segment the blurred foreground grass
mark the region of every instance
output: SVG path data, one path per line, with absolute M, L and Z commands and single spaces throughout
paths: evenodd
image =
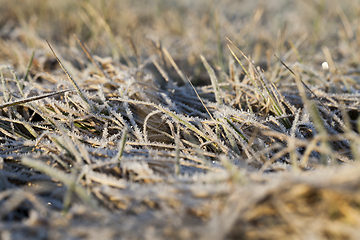
M 214 1 L 109 1 L 19 1 L 0 0 L 0 71 L 1 75 L 0 120 L 0 239 L 170 239 L 356 239 L 360 233 L 359 166 L 360 125 L 359 116 L 360 50 L 360 8 L 357 1 L 312 1 L 292 2 L 279 0 L 238 2 L 234 0 Z M 50 43 L 59 61 L 51 51 L 45 40 Z

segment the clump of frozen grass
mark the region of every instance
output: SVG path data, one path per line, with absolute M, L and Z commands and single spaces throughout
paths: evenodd
M 59 62 L 72 84 L 76 88 L 77 96 L 71 88 L 51 93 L 41 94 L 6 102 L 0 106 L 3 111 L 12 111 L 11 107 L 15 106 L 25 112 L 26 120 L 5 119 L 1 129 L 4 135 L 17 140 L 35 138 L 36 144 L 32 147 L 43 152 L 56 150 L 59 157 L 54 163 L 62 162 L 61 166 L 71 166 L 95 163 L 108 156 L 112 157 L 118 148 L 117 167 L 121 170 L 121 158 L 130 155 L 138 154 L 145 157 L 164 154 L 175 159 L 164 164 L 152 165 L 155 173 L 171 176 L 173 167 L 178 169 L 174 172 L 181 173 L 181 164 L 194 167 L 190 172 L 202 169 L 212 169 L 208 162 L 219 160 L 219 154 L 226 154 L 235 164 L 248 165 L 260 169 L 271 169 L 271 164 L 279 161 L 286 164 L 298 163 L 304 168 L 313 167 L 320 163 L 327 164 L 327 156 L 335 156 L 336 161 L 352 158 L 349 152 L 333 155 L 332 151 L 350 147 L 345 140 L 333 141 L 327 144 L 326 150 L 317 147 L 316 141 L 307 148 L 301 141 L 315 136 L 317 130 L 324 138 L 327 134 L 338 135 L 343 131 L 337 126 L 345 126 L 336 113 L 315 111 L 313 105 L 307 104 L 307 95 L 299 84 L 299 98 L 288 98 L 286 84 L 284 93 L 281 86 L 276 87 L 271 80 L 266 79 L 265 73 L 260 73 L 253 63 L 240 51 L 249 63 L 249 72 L 234 52 L 230 51 L 245 73 L 244 79 L 235 81 L 234 66 L 225 82 L 219 83 L 216 73 L 202 55 L 201 58 L 211 80 L 211 87 L 194 88 L 195 92 L 190 91 L 188 84 L 180 87 L 168 78 L 168 89 L 163 89 L 145 68 L 123 70 L 112 61 L 106 61 L 97 57 L 97 63 L 80 40 L 78 40 L 91 61 L 95 64 L 99 75 L 95 78 L 89 76 L 85 81 L 91 81 L 93 85 L 99 82 L 99 93 L 92 94 L 81 89 L 87 85 L 80 86 L 68 73 L 64 66 Z M 185 77 L 165 48 L 165 54 L 181 78 Z M 24 92 L 28 92 L 33 83 L 29 82 L 24 87 Z M 297 102 L 301 100 L 306 103 L 301 111 Z M 324 104 L 331 104 L 334 108 L 334 101 L 330 100 L 325 103 L 318 101 L 328 110 Z M 18 91 L 22 90 L 19 86 L 19 79 L 14 77 Z M 280 72 L 282 78 L 294 71 Z M 107 86 L 116 86 L 118 91 L 112 91 Z M 96 153 L 88 150 L 94 147 L 99 147 Z M 323 100 L 331 97 L 322 92 Z M 200 152 L 205 159 L 195 157 Z M 19 123 L 28 130 L 19 129 Z M 17 112 L 16 117 L 24 117 Z M 32 121 L 35 115 L 38 122 Z M 2 76 L 3 87 L 6 82 Z M 215 103 L 211 101 L 215 96 Z M 308 111 L 312 117 L 308 118 Z M 58 95 L 55 99 L 49 98 Z
M 329 148 L 320 148 L 317 143 L 327 137 L 327 132 L 337 135 L 340 131 L 327 124 L 321 128 L 321 123 L 324 115 L 318 114 L 315 122 L 303 111 L 298 111 L 290 131 L 284 124 L 283 118 L 290 119 L 292 115 L 282 116 L 270 115 L 264 119 L 261 113 L 250 112 L 245 109 L 236 109 L 228 105 L 225 99 L 231 97 L 229 90 L 222 89 L 216 78 L 215 73 L 203 58 L 205 66 L 211 75 L 214 95 L 217 100 L 215 104 L 206 98 L 205 91 L 198 87 L 198 98 L 185 87 L 174 86 L 176 97 L 166 90 L 160 90 L 156 85 L 147 83 L 128 75 L 126 86 L 117 96 L 111 91 L 111 97 L 107 97 L 110 91 L 102 86 L 101 102 L 96 101 L 96 96 L 82 91 L 86 97 L 100 112 L 88 112 L 84 104 L 83 98 L 79 98 L 66 90 L 57 93 L 67 93 L 58 99 L 49 99 L 55 94 L 48 94 L 28 98 L 5 104 L 3 110 L 13 106 L 21 107 L 38 115 L 42 120 L 33 127 L 31 121 L 22 124 L 31 127 L 36 144 L 27 143 L 29 147 L 42 152 L 55 151 L 58 157 L 53 159 L 53 164 L 67 171 L 72 168 L 81 168 L 89 164 L 99 165 L 98 170 L 106 166 L 117 169 L 113 174 L 121 179 L 131 169 L 123 166 L 128 156 L 137 155 L 153 169 L 153 174 L 169 177 L 173 176 L 174 170 L 176 174 L 192 173 L 198 171 L 216 171 L 208 162 L 219 161 L 220 154 L 226 154 L 230 162 L 246 167 L 247 165 L 264 170 L 270 170 L 273 163 L 298 164 L 304 168 L 313 167 L 320 163 L 327 164 L 327 156 L 335 156 L 336 160 L 345 161 L 349 156 L 334 155 Z M 272 109 L 271 105 L 264 105 L 264 99 L 257 98 L 257 102 L 251 99 L 252 108 L 267 112 L 266 108 Z M 17 140 L 24 134 L 11 125 L 2 127 L 2 131 L 10 137 L 17 133 Z M 245 90 L 248 98 L 253 97 L 259 92 L 259 88 L 248 85 Z M 321 136 L 307 147 L 305 140 L 316 135 L 317 129 L 323 129 Z M 334 147 L 348 146 L 347 142 L 340 139 L 332 142 Z M 235 82 L 227 82 L 228 86 L 238 89 L 245 86 Z M 209 111 L 210 115 L 189 116 L 205 110 Z M 114 75 L 113 79 L 106 79 L 117 84 L 123 80 Z M 85 176 L 88 185 L 94 181 Z M 149 179 L 137 175 L 135 179 Z M 279 99 L 284 99 L 279 88 Z M 144 126 L 142 131 L 136 126 Z M 246 75 L 244 81 L 252 76 Z M 128 129 L 128 137 L 124 129 Z M 115 160 L 107 161 L 108 157 Z M 252 84 L 257 79 L 251 79 Z M 253 94 L 247 89 L 253 89 Z M 277 105 L 282 103 L 277 99 Z M 185 165 L 189 169 L 184 171 Z M 26 106 L 31 102 L 31 107 Z M 315 112 L 309 112 L 314 116 Z M 201 154 L 200 158 L 195 156 Z
M 190 40 L 197 47 L 191 48 L 189 42 L 181 42 L 180 47 L 197 72 L 191 83 L 187 76 L 173 46 L 167 50 L 158 42 L 152 41 L 157 55 L 141 61 L 141 49 L 135 46 L 133 36 L 126 35 L 134 54 L 133 59 L 111 30 L 111 17 L 102 16 L 88 3 L 83 3 L 81 16 L 91 22 L 88 26 L 92 34 L 104 31 L 108 33 L 108 41 L 96 36 L 89 39 L 93 49 L 98 44 L 109 46 L 113 58 L 104 58 L 93 56 L 83 42 L 77 39 L 92 65 L 79 58 L 75 68 L 68 63 L 59 61 L 65 75 L 50 67 L 48 74 L 39 69 L 30 71 L 34 54 L 20 65 L 27 66 L 18 74 L 13 66 L 0 66 L 1 87 L 0 124 L 0 177 L 2 193 L 0 197 L 8 208 L 0 213 L 1 217 L 9 215 L 17 217 L 15 209 L 30 203 L 46 215 L 48 209 L 40 209 L 42 199 L 51 207 L 76 215 L 71 208 L 78 202 L 97 208 L 133 215 L 141 215 L 133 222 L 140 225 L 144 205 L 164 221 L 169 216 L 176 227 L 189 214 L 202 220 L 211 219 L 210 229 L 220 238 L 228 233 L 240 215 L 245 217 L 239 222 L 249 224 L 254 221 L 280 222 L 284 221 L 268 221 L 268 213 L 276 211 L 279 206 L 294 206 L 295 201 L 313 202 L 312 196 L 322 197 L 327 195 L 304 184 L 291 183 L 291 191 L 287 189 L 287 182 L 280 182 L 275 191 L 271 188 L 252 188 L 251 181 L 267 182 L 260 173 L 294 170 L 292 173 L 340 163 L 351 163 L 359 158 L 359 109 L 358 78 L 330 62 L 333 58 L 328 48 L 323 48 L 325 58 L 330 64 L 330 72 L 321 72 L 301 57 L 305 49 L 297 49 L 305 39 L 305 35 L 293 44 L 290 39 L 288 53 L 281 50 L 285 44 L 285 30 L 280 32 L 275 45 L 277 54 L 283 60 L 285 67 L 269 54 L 267 61 L 267 70 L 263 71 L 257 65 L 262 44 L 248 38 L 265 10 L 257 9 L 250 25 L 241 30 L 240 37 L 230 48 L 229 67 L 225 68 L 221 35 L 226 29 L 220 29 L 223 16 L 215 14 L 215 35 L 210 31 L 201 37 L 210 41 L 216 37 L 218 60 L 197 40 Z M 10 188 L 25 184 L 31 189 L 49 185 L 52 191 L 39 190 L 39 200 L 25 190 L 14 191 Z M 207 86 L 194 86 L 200 72 L 207 74 Z M 263 40 L 272 44 L 273 38 L 257 25 L 257 33 L 261 31 Z M 270 216 L 285 216 L 287 222 L 293 223 L 284 212 L 290 212 L 294 209 L 279 210 Z M 249 170 L 258 172 L 257 178 L 248 177 Z M 342 211 L 358 205 L 357 201 L 349 203 Z M 266 238 L 267 234 L 256 230 L 251 233 Z M 346 34 L 350 43 L 352 29 L 347 27 Z M 340 14 L 343 24 L 347 26 L 346 15 Z M 176 235 L 170 227 L 162 232 Z M 176 24 L 179 35 L 186 31 Z M 119 64 L 119 52 L 126 65 Z M 292 197 L 290 205 L 280 203 Z M 243 184 L 251 190 L 243 192 Z M 328 203 L 330 207 L 340 205 Z M 187 28 L 187 35 L 193 35 Z M 75 29 L 83 29 L 80 24 Z M 194 32 L 201 28 L 197 25 Z M 205 202 L 204 206 L 196 203 Z

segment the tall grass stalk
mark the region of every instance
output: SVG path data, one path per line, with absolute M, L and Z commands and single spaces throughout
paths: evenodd
M 78 85 L 74 80 L 67 70 L 65 68 L 58 57 L 57 56 L 51 46 L 49 42 L 46 40 L 47 43 L 50 49 L 60 66 L 63 70 L 67 76 L 70 81 L 74 86 L 79 95 L 88 107 L 89 111 L 94 113 L 96 109 L 90 102 L 89 100 L 84 94 Z
M 206 60 L 204 56 L 202 55 L 200 55 L 202 61 L 210 77 L 211 82 L 213 87 L 216 101 L 219 105 L 222 105 L 223 103 L 223 101 L 221 97 L 220 86 L 219 88 L 218 80 L 216 76 L 214 71 Z
M 117 155 L 118 163 L 118 167 L 120 167 L 121 160 L 124 150 L 127 138 L 127 130 L 128 132 L 127 128 L 123 128 L 125 129 L 123 130 L 121 138 L 118 144 L 118 157 Z

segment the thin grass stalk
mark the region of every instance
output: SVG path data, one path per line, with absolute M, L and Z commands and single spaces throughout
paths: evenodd
M 241 130 L 236 127 L 231 120 L 225 117 L 224 118 L 231 127 L 237 132 L 240 137 L 241 135 L 241 138 L 245 141 L 247 142 L 245 143 L 249 143 L 249 141 L 241 131 Z
M 175 136 L 175 147 L 176 145 L 175 154 L 175 175 L 177 175 L 177 177 L 180 173 L 180 142 L 179 129 L 178 127 L 178 131 L 176 135 Z
M 166 48 L 162 48 L 163 52 L 166 57 L 170 62 L 175 70 L 176 70 L 177 74 L 178 74 L 185 85 L 189 84 L 188 83 L 187 79 L 180 69 L 179 68 L 175 62 Z
M 28 136 L 17 130 L 13 131 L 13 129 L 0 122 L 0 132 L 9 137 L 9 138 L 13 138 L 19 140 L 19 138 L 27 139 L 28 140 L 32 140 Z
M 267 101 L 264 99 L 266 99 L 259 87 L 258 85 L 247 70 L 243 65 L 239 59 L 236 55 L 232 50 L 229 45 L 228 46 L 227 44 L 228 48 L 233 56 L 240 65 L 248 78 L 250 79 L 253 84 L 260 95 L 262 96 L 263 100 L 263 101 Z
M 290 45 L 292 50 L 293 50 L 297 57 L 299 62 L 302 63 L 303 63 L 303 61 L 296 47 L 292 41 L 291 40 L 290 38 L 288 41 L 288 42 Z
M 66 93 L 66 92 L 75 91 L 70 89 L 71 90 L 63 90 L 52 93 L 45 94 L 38 96 L 31 97 L 23 99 L 22 99 L 15 101 L 9 102 L 2 104 L 0 104 L 0 109 L 13 106 L 30 102 L 38 100 L 49 97 L 59 94 Z
M 10 96 L 6 88 L 6 85 L 5 80 L 3 74 L 3 70 L 4 69 L 0 68 L 0 74 L 2 86 L 3 95 L 4 97 L 4 101 L 7 102 L 10 100 Z
M 70 81 L 74 86 L 79 95 L 85 103 L 89 108 L 91 112 L 95 112 L 96 111 L 96 107 L 91 104 L 89 100 L 84 94 L 78 85 L 74 80 L 67 70 L 65 68 L 60 60 L 55 53 L 50 44 L 46 39 L 46 41 L 49 47 L 53 54 L 60 66 L 63 70 L 67 76 Z
M 97 204 L 95 200 L 91 196 L 87 194 L 86 189 L 81 186 L 78 184 L 74 184 L 73 177 L 72 179 L 72 174 L 67 174 L 51 167 L 44 163 L 39 160 L 35 160 L 28 157 L 25 157 L 21 159 L 21 163 L 42 172 L 51 177 L 58 180 L 68 187 L 72 186 L 73 184 L 73 189 L 76 194 L 87 204 L 93 208 L 95 209 L 97 208 Z
M 24 82 L 26 82 L 29 74 L 30 73 L 30 69 L 32 65 L 35 51 L 33 50 L 28 64 L 27 67 L 24 77 Z
M 16 81 L 16 83 L 22 97 L 24 97 L 23 88 L 24 90 L 24 85 L 21 85 L 20 81 L 13 68 L 11 67 L 7 68 L 9 69 Z
M 223 128 L 230 144 L 233 151 L 240 156 L 241 154 L 241 153 L 236 143 L 234 138 L 227 128 L 228 127 L 227 124 L 223 124 Z M 226 117 L 225 119 L 227 120 Z
M 118 41 L 116 39 L 109 25 L 106 21 L 102 16 L 102 15 L 97 12 L 94 7 L 90 2 L 84 1 L 86 2 L 82 2 L 82 6 L 86 11 L 86 13 L 91 15 L 96 21 L 93 26 L 97 25 L 102 29 L 104 29 L 107 34 L 109 38 L 110 42 L 114 46 L 118 46 L 121 52 L 122 51 L 123 52 L 123 56 L 128 64 L 132 64 L 126 53 L 122 44 Z M 119 55 L 116 47 L 111 47 L 112 55 L 113 59 L 119 59 Z
M 287 142 L 289 149 L 290 158 L 292 165 L 293 172 L 297 173 L 298 172 L 300 171 L 298 161 L 298 156 L 297 151 L 296 144 L 294 140 L 295 140 L 295 138 L 291 138 L 291 140 Z
M 35 139 L 36 137 L 37 139 L 38 135 L 31 125 L 28 122 L 19 120 L 20 121 L 16 121 L 19 123 L 23 125 Z M 14 112 L 14 113 L 18 119 L 21 119 L 22 117 L 18 112 Z
M 281 60 L 278 56 L 274 55 L 287 70 L 294 76 L 296 80 L 300 81 L 305 88 L 310 92 L 323 107 L 329 112 L 331 111 L 329 109 L 317 96 L 305 83 L 301 78 L 301 77 L 297 75 Z
M 71 170 L 71 183 L 68 187 L 67 185 L 67 189 L 63 199 L 63 208 L 62 213 L 65 214 L 67 213 L 71 205 L 72 199 L 72 195 L 75 189 L 76 180 L 77 176 L 76 178 L 77 173 L 75 169 L 73 167 Z
M 224 67 L 224 58 L 223 47 L 221 39 L 220 28 L 219 17 L 218 12 L 219 11 L 215 10 L 214 15 L 215 29 L 216 39 L 218 51 L 218 62 L 221 69 L 225 70 Z
M 127 131 L 128 131 L 126 127 L 125 127 L 122 134 L 121 138 L 118 144 L 118 155 L 117 157 L 118 161 L 118 165 L 116 166 L 120 167 L 121 160 L 124 150 L 127 138 Z
M 202 99 L 198 93 L 198 92 L 194 86 L 191 82 L 189 78 L 187 78 L 188 83 L 190 84 L 194 91 L 197 97 L 200 101 L 202 105 L 205 109 L 208 114 L 213 121 L 216 122 L 212 115 L 206 106 Z
M 88 58 L 92 63 L 99 71 L 103 76 L 109 79 L 111 78 L 105 73 L 105 72 L 98 62 L 93 58 L 91 53 L 90 52 L 84 44 L 77 36 L 75 33 L 74 36 L 78 43 L 81 47 L 87 56 Z
M 213 87 L 216 101 L 219 105 L 222 105 L 223 103 L 220 91 L 220 89 L 217 78 L 213 69 L 209 64 L 203 55 L 200 55 L 200 57 L 210 77 L 211 82 Z
M 141 65 L 141 58 L 136 46 L 136 45 L 133 40 L 133 39 L 130 34 L 131 33 L 127 32 L 126 36 L 130 44 L 131 48 L 132 49 L 134 54 L 137 61 L 137 66 L 140 67 Z

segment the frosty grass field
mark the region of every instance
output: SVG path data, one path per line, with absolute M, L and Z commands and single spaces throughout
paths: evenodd
M 307 1 L 261 0 L 246 1 L 104 0 L 100 1 L 0 0 L 0 239 L 313 239 L 358 239 L 360 235 L 360 120 L 360 4 L 354 0 Z

